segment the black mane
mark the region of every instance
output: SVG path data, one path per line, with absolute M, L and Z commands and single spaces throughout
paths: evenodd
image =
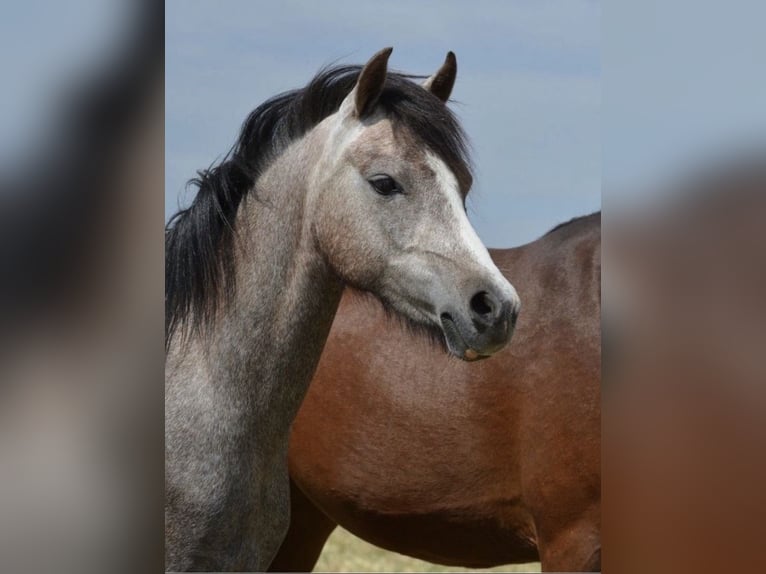
M 220 163 L 198 173 L 198 177 L 190 182 L 199 189 L 190 207 L 175 214 L 167 224 L 165 232 L 165 312 L 166 346 L 179 324 L 192 313 L 192 327 L 198 329 L 212 319 L 221 301 L 227 301 L 233 293 L 233 241 L 237 210 L 244 196 L 254 192 L 255 182 L 271 161 L 282 153 L 290 143 L 300 138 L 324 119 L 338 110 L 343 100 L 353 88 L 361 70 L 361 66 L 342 66 L 322 70 L 305 88 L 284 93 L 267 101 L 252 112 L 244 123 L 237 141 Z M 439 99 L 402 74 L 389 72 L 378 105 L 390 118 L 407 127 L 450 166 L 460 182 L 470 181 L 470 167 L 465 136 L 455 117 Z

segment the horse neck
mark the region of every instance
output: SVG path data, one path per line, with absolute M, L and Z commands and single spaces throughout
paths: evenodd
M 207 378 L 204 384 L 214 385 L 231 406 L 230 415 L 237 420 L 237 426 L 258 440 L 262 449 L 268 444 L 286 448 L 287 435 L 318 362 L 342 294 L 342 283 L 331 271 L 314 245 L 307 208 L 309 188 L 309 176 L 319 142 L 312 142 L 310 135 L 286 150 L 258 179 L 255 188 L 239 209 L 235 226 L 237 237 L 235 247 L 235 295 L 217 320 L 204 353 Z
M 259 355 L 258 383 L 275 386 L 268 391 L 292 406 L 295 413 L 312 376 L 326 339 L 342 294 L 342 285 L 317 249 L 311 231 L 311 215 L 308 209 L 309 179 L 315 160 L 317 144 L 310 135 L 282 155 L 256 184 L 256 200 L 249 200 L 242 211 L 247 220 L 246 243 L 240 251 L 237 268 L 237 307 L 240 311 L 234 321 L 249 333 L 247 347 L 251 356 Z

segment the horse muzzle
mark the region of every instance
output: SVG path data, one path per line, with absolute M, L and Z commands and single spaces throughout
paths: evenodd
M 491 356 L 507 345 L 511 338 L 515 327 L 520 307 L 518 296 L 513 291 L 512 295 L 501 296 L 488 290 L 483 290 L 475 293 L 470 299 L 467 310 L 459 311 L 447 308 L 440 313 L 440 322 L 448 350 L 453 355 L 467 361 L 473 361 Z

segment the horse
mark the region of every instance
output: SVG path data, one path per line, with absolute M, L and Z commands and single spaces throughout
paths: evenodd
M 766 571 L 766 555 L 761 542 L 766 513 L 763 486 L 766 482 L 764 409 L 766 293 L 766 150 L 762 143 L 725 152 L 718 148 L 675 173 L 639 200 L 626 200 L 612 191 L 604 262 L 603 338 L 605 345 L 603 379 L 604 531 L 609 540 L 605 571 L 673 572 Z
M 477 568 L 540 560 L 543 571 L 600 570 L 600 292 L 601 217 L 597 212 L 558 226 L 537 240 L 514 249 L 490 250 L 493 260 L 506 276 L 511 275 L 525 306 L 510 347 L 486 361 L 470 364 L 453 361 L 414 337 L 405 336 L 380 313 L 369 308 L 365 299 L 350 291 L 344 297 L 314 379 L 295 422 L 290 442 L 289 462 L 293 496 L 290 531 L 271 568 L 275 571 L 311 571 L 332 529 L 340 525 L 366 541 L 386 549 L 439 564 Z
M 465 198 L 472 181 L 466 141 L 460 125 L 447 106 L 458 66 L 451 51 L 438 71 L 421 84 L 387 69 L 391 47 L 374 55 L 364 66 L 341 66 L 321 70 L 306 87 L 279 95 L 254 110 L 244 123 L 237 143 L 218 165 L 199 173 L 198 192 L 191 206 L 171 220 L 166 230 L 166 463 L 165 534 L 167 570 L 266 570 L 280 546 L 289 525 L 289 482 L 287 456 L 290 427 L 314 373 L 346 285 L 372 295 L 426 338 L 435 339 L 443 351 L 470 362 L 499 352 L 510 340 L 520 305 L 516 291 L 497 268 L 466 217 Z

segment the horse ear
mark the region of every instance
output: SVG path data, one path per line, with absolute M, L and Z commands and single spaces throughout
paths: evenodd
M 358 118 L 362 118 L 371 113 L 383 89 L 385 83 L 387 72 L 387 63 L 393 48 L 389 47 L 376 53 L 367 63 L 363 68 L 360 74 L 354 90 L 355 114 Z
M 430 77 L 423 83 L 423 87 L 435 95 L 441 100 L 446 103 L 449 98 L 455 83 L 457 68 L 456 55 L 451 51 L 449 51 L 444 62 L 438 71 Z

